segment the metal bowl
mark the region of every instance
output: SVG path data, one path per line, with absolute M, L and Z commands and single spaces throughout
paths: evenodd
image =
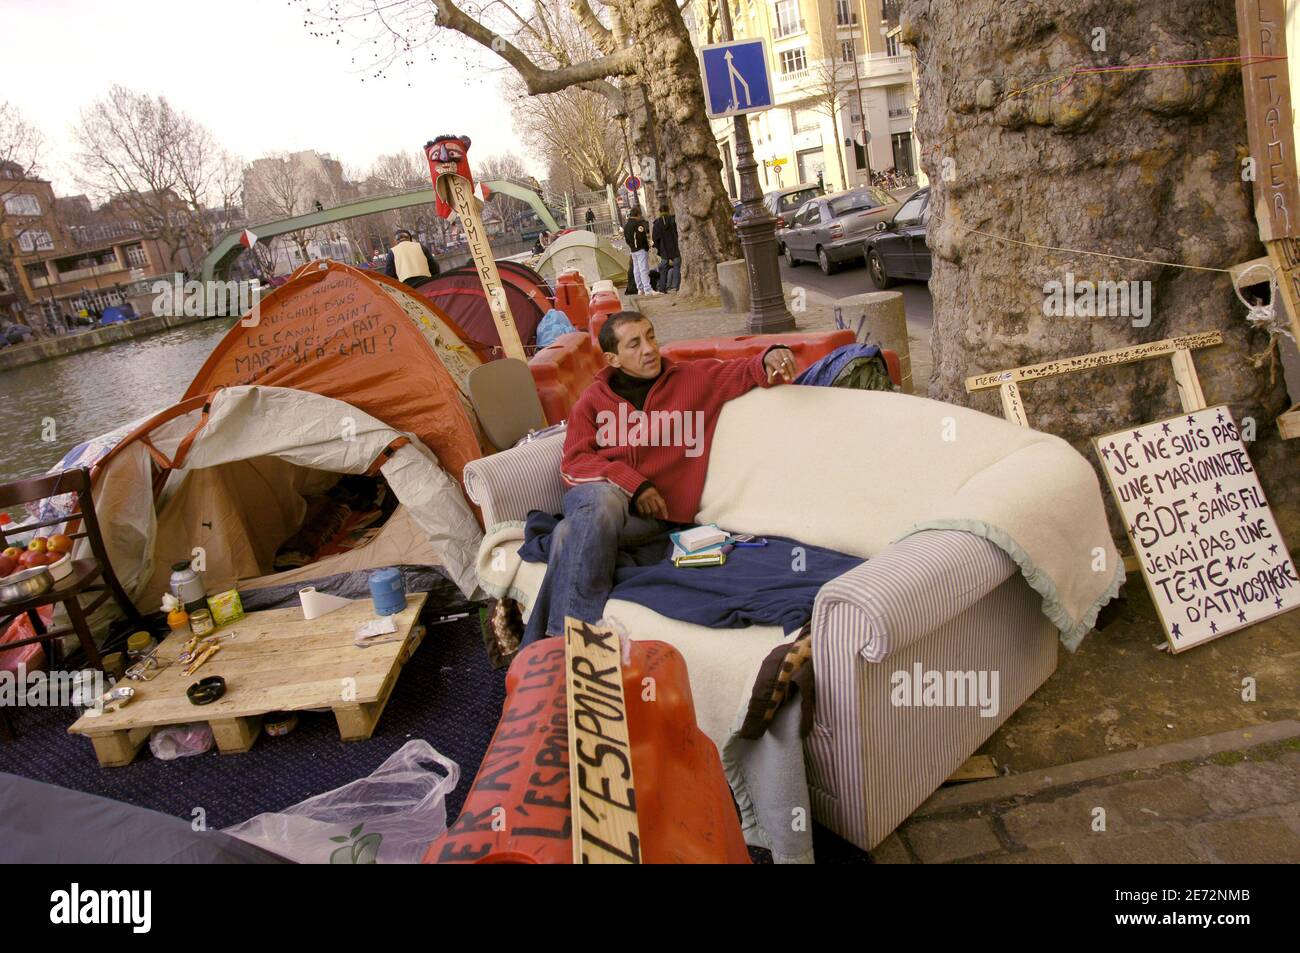
M 46 565 L 29 568 L 5 577 L 0 586 L 0 602 L 7 603 L 15 602 L 43 594 L 53 587 L 54 581 Z

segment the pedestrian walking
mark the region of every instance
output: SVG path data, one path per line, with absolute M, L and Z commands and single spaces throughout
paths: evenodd
M 665 202 L 659 206 L 659 215 L 654 222 L 652 230 L 652 241 L 660 258 L 658 291 L 670 293 L 677 291 L 680 285 L 681 260 L 676 222 L 668 206 Z
M 596 217 L 593 209 L 590 207 L 586 210 L 584 220 L 587 231 L 594 231 L 594 224 L 596 220 Z
M 648 295 L 659 294 L 652 286 L 649 271 L 649 229 L 638 205 L 633 205 L 629 211 L 628 219 L 624 226 L 624 237 L 631 254 L 636 286 L 639 295 Z

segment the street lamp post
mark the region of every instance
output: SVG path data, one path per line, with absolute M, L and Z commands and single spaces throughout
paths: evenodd
M 733 117 L 737 161 L 736 168 L 740 181 L 740 197 L 742 204 L 737 230 L 746 262 L 750 288 L 751 311 L 747 323 L 748 333 L 775 333 L 795 330 L 795 322 L 786 305 L 780 273 L 775 233 L 776 221 L 761 201 L 762 196 L 747 115 L 740 114 Z M 719 0 L 721 39 L 725 42 L 733 39 L 729 0 Z

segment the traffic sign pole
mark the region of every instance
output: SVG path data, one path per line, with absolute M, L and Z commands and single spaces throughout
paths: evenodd
M 786 305 L 778 261 L 775 220 L 761 200 L 762 196 L 746 112 L 767 107 L 751 105 L 756 91 L 752 80 L 735 81 L 733 57 L 726 60 L 727 86 L 736 86 L 731 98 L 742 207 L 737 228 L 747 266 L 750 287 L 751 311 L 747 321 L 747 333 L 775 333 L 795 330 L 795 322 Z M 733 36 L 729 2 L 719 3 L 721 35 L 724 42 L 732 42 Z M 768 88 L 762 91 L 770 107 L 772 98 L 769 79 Z M 705 75 L 706 99 L 712 99 L 708 91 L 713 85 Z M 767 77 L 766 60 L 762 65 L 763 77 Z M 740 99 L 747 104 L 743 109 L 737 109 Z

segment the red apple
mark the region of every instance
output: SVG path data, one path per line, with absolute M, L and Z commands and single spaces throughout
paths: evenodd
M 63 534 L 55 534 L 48 538 L 47 547 L 49 551 L 61 553 L 67 553 L 71 551 L 73 547 L 73 540 L 70 536 Z
M 11 546 L 3 549 L 3 555 L 12 559 L 16 562 L 24 551 L 22 548 Z
M 30 540 L 28 544 L 28 550 L 34 552 L 45 552 L 48 548 L 48 542 L 46 538 L 37 536 Z
M 17 570 L 18 566 L 18 560 L 7 555 L 0 555 L 0 577 L 8 576 Z
M 31 568 L 35 566 L 44 566 L 45 553 L 32 550 L 29 551 L 22 554 L 18 561 L 20 566 L 24 568 Z
M 68 554 L 55 551 L 47 551 L 44 555 L 44 565 L 51 565 L 63 559 Z

